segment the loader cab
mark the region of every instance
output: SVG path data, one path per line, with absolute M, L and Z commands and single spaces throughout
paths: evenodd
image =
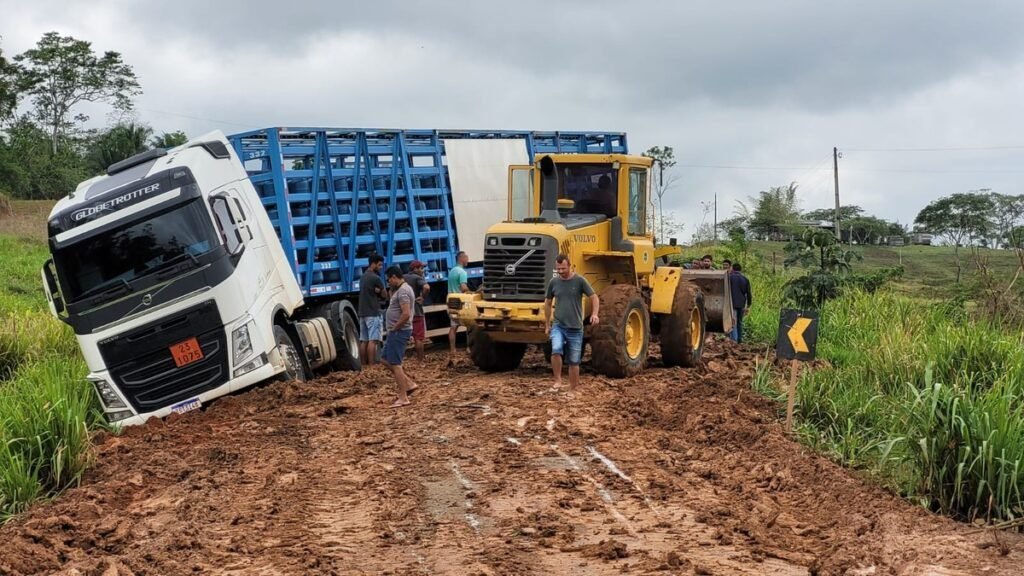
M 573 217 L 590 216 L 586 220 L 621 218 L 628 228 L 622 232 L 630 236 L 646 236 L 646 210 L 651 162 L 649 158 L 615 154 L 606 155 L 592 154 L 539 155 L 534 165 L 516 165 L 509 168 L 509 205 L 508 220 L 514 222 L 529 222 L 544 218 L 544 195 L 553 192 L 552 202 L 569 227 L 581 218 Z M 545 174 L 545 164 L 551 173 Z
M 647 211 L 652 160 L 646 157 L 617 154 L 551 154 L 538 155 L 534 165 L 511 166 L 509 174 L 509 221 L 527 223 L 557 223 L 572 231 L 594 226 L 601 240 L 602 249 L 635 255 L 635 270 L 640 273 L 654 270 L 653 239 L 647 227 Z

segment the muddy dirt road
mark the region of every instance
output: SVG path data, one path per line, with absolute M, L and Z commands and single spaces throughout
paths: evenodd
M 749 391 L 750 357 L 720 343 L 709 350 L 703 370 L 653 369 L 634 379 L 615 381 L 584 374 L 583 394 L 572 399 L 551 391 L 542 356 L 528 355 L 523 371 L 486 376 L 467 365 L 446 371 L 442 352 L 423 365 L 408 364 L 422 386 L 411 408 L 389 410 L 391 384 L 380 366 L 358 375 L 338 374 L 307 384 L 274 384 L 217 402 L 206 410 L 99 439 L 96 464 L 80 487 L 0 528 L 0 574 L 404 574 L 1020 574 L 1024 553 L 1020 536 L 968 535 L 967 528 L 911 506 L 785 439 L 771 403 Z

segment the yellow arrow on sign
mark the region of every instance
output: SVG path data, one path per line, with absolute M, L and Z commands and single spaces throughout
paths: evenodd
M 796 319 L 794 323 L 786 333 L 793 347 L 794 351 L 805 353 L 810 351 L 804 338 L 804 333 L 812 323 L 812 319 L 801 317 Z

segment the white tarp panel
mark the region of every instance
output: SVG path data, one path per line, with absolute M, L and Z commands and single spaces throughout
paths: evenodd
M 519 139 L 491 140 L 453 139 L 444 142 L 460 250 L 466 251 L 472 261 L 482 261 L 484 236 L 488 227 L 506 219 L 508 210 L 508 166 L 515 164 L 529 164 L 525 140 Z

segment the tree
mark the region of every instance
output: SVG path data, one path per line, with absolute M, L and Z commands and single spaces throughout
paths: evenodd
M 645 151 L 642 155 L 650 158 L 654 161 L 653 168 L 654 177 L 653 182 L 653 189 L 658 202 L 658 239 L 663 242 L 665 237 L 663 198 L 666 191 L 675 183 L 677 177 L 671 170 L 676 164 L 673 148 L 669 146 L 662 147 L 654 146 Z
M 823 208 L 803 213 L 802 218 L 806 220 L 833 222 L 835 214 L 834 208 Z M 862 215 L 864 211 L 861 207 L 854 205 L 848 205 L 846 206 L 841 206 L 839 212 L 841 221 L 849 220 Z
M 101 102 L 110 104 L 118 111 L 130 111 L 133 107 L 132 98 L 142 92 L 131 66 L 123 62 L 120 52 L 108 51 L 99 57 L 92 49 L 91 43 L 48 31 L 35 46 L 14 58 L 21 66 L 19 73 L 19 87 L 33 100 L 35 118 L 48 130 L 52 153 L 56 155 L 61 140 L 74 128 L 76 122 L 84 122 L 88 118 L 80 113 L 72 117 L 74 107 L 84 102 Z
M 13 197 L 27 199 L 54 199 L 62 197 L 72 191 L 78 183 L 87 178 L 89 174 L 81 155 L 79 141 L 73 141 L 71 146 L 64 146 L 54 155 L 50 149 L 50 140 L 48 134 L 28 118 L 23 116 L 12 121 L 0 139 L 0 180 Z
M 13 118 L 14 113 L 17 106 L 19 92 L 17 84 L 17 67 L 3 56 L 2 50 L 0 50 L 0 123 L 4 123 Z
M 152 130 L 146 126 L 133 123 L 115 125 L 95 138 L 87 154 L 87 160 L 90 170 L 96 173 L 102 173 L 110 165 L 135 155 L 148 149 L 147 141 L 152 134 Z
M 987 195 L 976 193 L 958 193 L 932 202 L 919 212 L 914 223 L 921 225 L 933 234 L 940 236 L 953 245 L 957 269 L 956 283 L 960 282 L 962 270 L 959 248 L 985 236 L 991 226 L 990 217 L 993 207 L 992 201 Z
M 750 198 L 755 207 L 748 224 L 748 229 L 758 237 L 763 239 L 780 238 L 783 233 L 792 231 L 795 227 L 799 218 L 798 202 L 796 194 L 798 185 L 792 181 L 789 185 L 773 187 L 766 191 L 761 191 L 758 198 Z
M 1010 242 L 1012 231 L 1021 224 L 1024 217 L 1024 195 L 1008 195 L 990 192 L 988 196 L 993 206 L 991 217 L 990 242 L 991 247 L 1011 247 L 1015 246 Z
M 171 133 L 165 132 L 160 135 L 153 138 L 150 144 L 152 148 L 161 148 L 168 149 L 183 145 L 188 142 L 188 137 L 184 132 L 179 130 L 180 131 L 169 132 Z
M 843 250 L 832 231 L 808 228 L 801 235 L 799 239 L 795 239 L 786 246 L 785 267 L 798 266 L 811 269 L 807 274 L 788 280 L 784 286 L 783 294 L 786 300 L 798 308 L 806 310 L 819 310 L 826 301 L 838 297 L 847 278 L 852 271 L 851 261 L 861 257 L 854 252 Z

